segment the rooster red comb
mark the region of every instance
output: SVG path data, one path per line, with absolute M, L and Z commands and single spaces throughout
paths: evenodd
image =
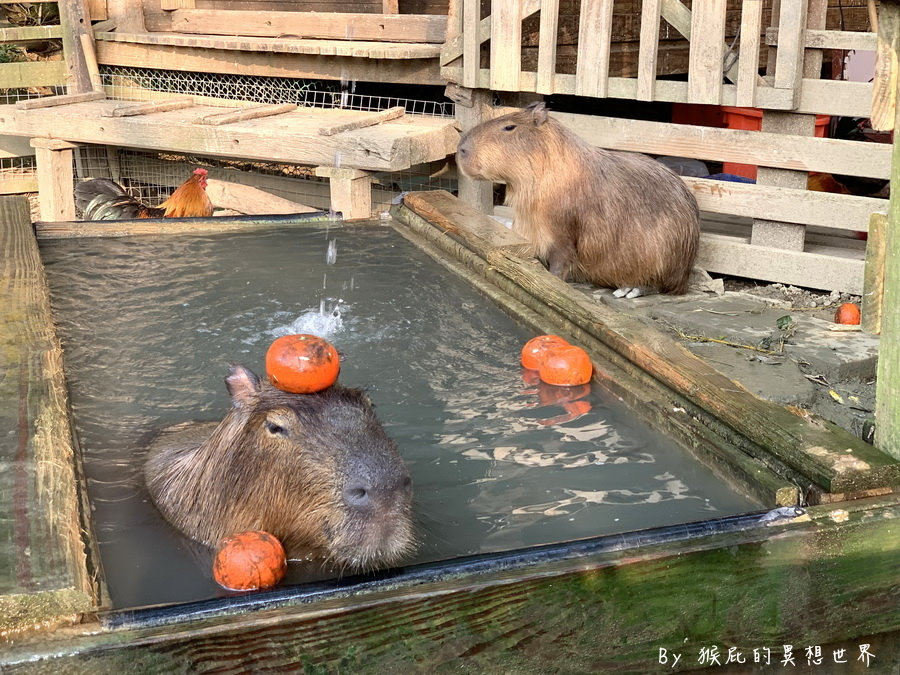
M 204 177 L 208 175 L 208 170 L 203 168 L 198 168 L 193 171 L 193 175 L 198 175 Z

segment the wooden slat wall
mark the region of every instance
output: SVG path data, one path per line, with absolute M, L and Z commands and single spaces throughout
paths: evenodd
M 540 32 L 538 58 L 537 92 L 547 94 L 553 93 L 553 86 L 556 69 L 558 21 L 559 15 L 559 0 L 542 0 L 540 12 Z
M 492 7 L 491 39 L 490 44 L 491 88 L 495 90 L 512 91 L 519 91 L 519 76 L 521 69 L 521 19 L 522 3 L 518 0 L 493 0 Z
M 763 0 L 744 0 L 741 18 L 740 57 L 737 85 L 736 104 L 742 107 L 755 107 L 755 94 L 759 71 Z
M 641 19 L 641 26 L 636 99 L 648 101 L 653 101 L 657 72 L 657 59 L 659 43 L 659 31 L 662 0 L 646 0 Z
M 480 0 L 461 0 L 463 4 L 463 48 L 464 52 L 463 65 L 463 77 L 462 84 L 468 87 L 476 88 L 480 69 Z

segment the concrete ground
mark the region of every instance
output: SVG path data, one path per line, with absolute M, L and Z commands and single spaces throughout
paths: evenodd
M 712 279 L 704 274 L 696 274 L 690 292 L 683 296 L 654 295 L 630 300 L 614 298 L 610 290 L 578 285 L 581 290 L 596 300 L 634 314 L 684 343 L 686 347 L 732 379 L 763 398 L 819 414 L 870 442 L 873 431 L 875 380 L 878 337 L 856 331 L 836 330 L 832 317 L 837 306 L 843 302 L 858 302 L 859 298 L 833 293 L 818 293 L 781 285 Z

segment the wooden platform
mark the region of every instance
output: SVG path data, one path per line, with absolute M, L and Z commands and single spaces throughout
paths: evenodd
M 444 158 L 454 152 L 459 135 L 452 119 L 408 115 L 373 126 L 327 136 L 320 134 L 320 129 L 378 114 L 354 111 L 302 108 L 283 114 L 218 126 L 199 124 L 199 119 L 235 108 L 220 108 L 204 105 L 128 117 L 111 117 L 113 110 L 127 102 L 112 100 L 100 100 L 32 110 L 21 110 L 12 105 L 0 106 L 0 133 L 21 136 L 51 138 L 73 142 L 110 145 L 193 154 L 374 171 L 393 171 Z

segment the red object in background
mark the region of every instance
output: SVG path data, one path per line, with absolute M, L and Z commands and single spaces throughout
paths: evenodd
M 758 109 L 722 106 L 721 110 L 725 127 L 730 129 L 754 131 L 760 131 L 762 118 L 762 111 Z M 723 173 L 736 175 L 753 179 L 757 178 L 757 166 L 730 162 L 724 162 L 723 167 Z M 825 138 L 831 116 L 817 114 L 815 124 L 815 137 Z

